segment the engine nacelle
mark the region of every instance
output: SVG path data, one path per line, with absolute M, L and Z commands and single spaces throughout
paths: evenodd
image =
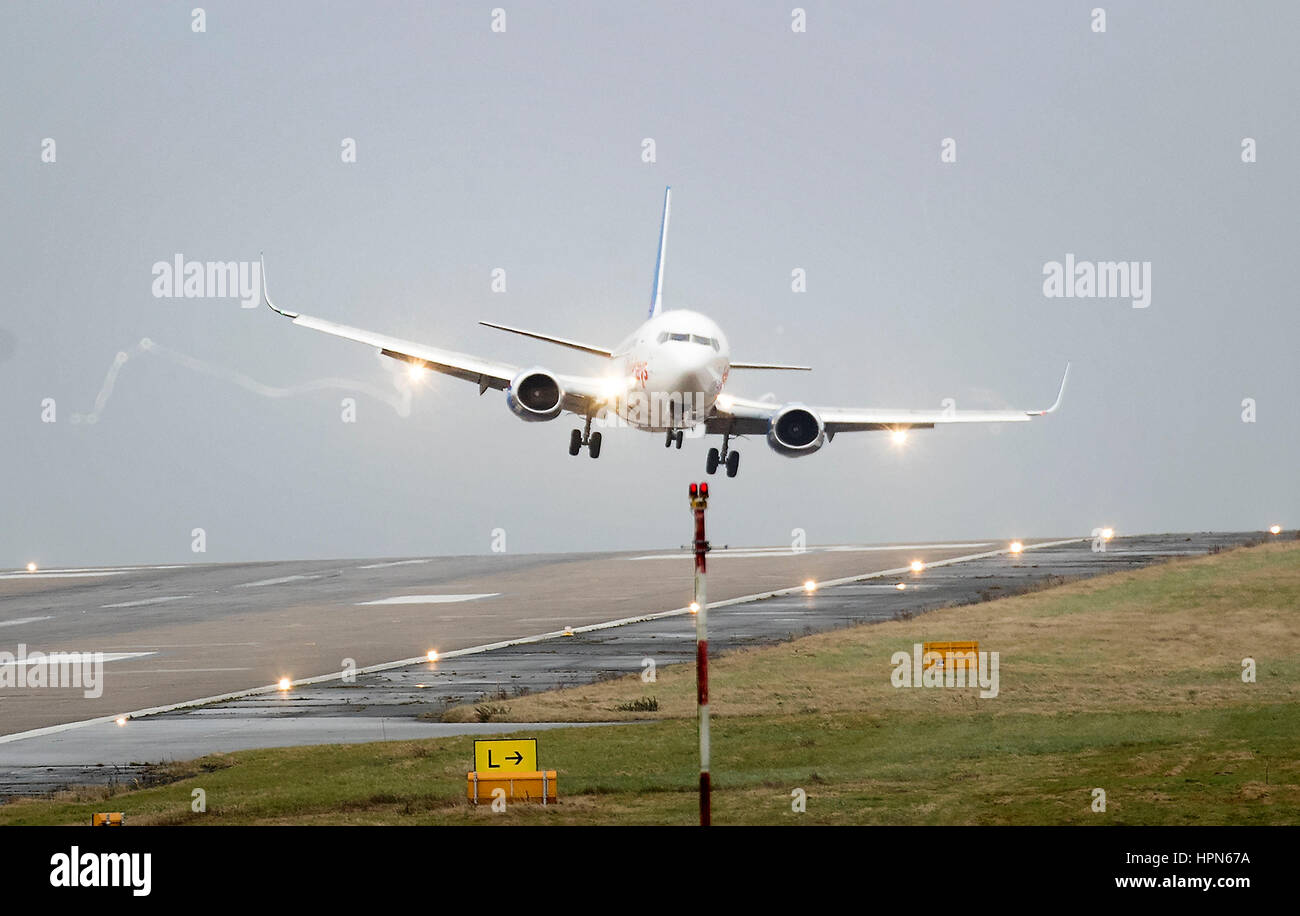
M 796 404 L 784 407 L 771 418 L 767 435 L 768 444 L 775 452 L 790 457 L 797 457 L 811 454 L 821 448 L 826 440 L 825 427 L 820 418 L 809 408 Z
M 525 421 L 536 422 L 555 419 L 561 413 L 564 391 L 557 378 L 549 371 L 539 368 L 532 368 L 520 372 L 512 381 L 507 391 L 506 402 L 511 412 Z

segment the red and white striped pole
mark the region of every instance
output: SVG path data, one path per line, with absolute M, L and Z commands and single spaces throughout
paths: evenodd
M 700 826 L 706 827 L 711 823 L 710 746 L 709 723 L 707 615 L 706 578 L 706 552 L 710 549 L 705 536 L 705 511 L 708 499 L 708 483 L 691 483 L 689 487 L 690 503 L 694 518 L 694 547 L 695 568 L 693 605 L 696 617 L 697 653 L 697 697 L 699 720 L 700 766 L 699 789 Z

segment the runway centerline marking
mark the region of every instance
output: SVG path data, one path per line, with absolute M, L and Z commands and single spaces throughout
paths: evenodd
M 434 560 L 430 558 L 428 559 L 417 559 L 398 561 L 385 562 L 360 566 L 355 568 L 365 570 L 386 568 L 407 565 L 417 565 L 430 563 Z
M 294 575 L 255 581 L 247 583 L 238 584 L 232 587 L 239 588 L 248 588 L 283 584 L 296 581 L 312 580 L 320 578 L 321 574 L 314 575 Z
M 397 596 L 358 603 L 354 606 L 387 605 L 412 605 L 453 603 L 500 596 L 500 593 L 484 593 L 482 594 L 454 594 Z
M 169 596 L 152 598 L 111 604 L 102 605 L 101 608 L 126 608 L 159 604 L 172 601 L 188 599 L 194 597 L 189 595 L 183 596 Z
M 20 618 L 7 621 L 0 621 L 0 627 L 19 625 L 53 619 L 51 614 L 46 616 Z

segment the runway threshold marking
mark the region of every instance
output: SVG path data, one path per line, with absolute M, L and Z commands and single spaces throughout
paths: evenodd
M 132 720 L 187 708 L 280 692 L 279 683 L 214 696 L 179 702 L 123 713 L 39 728 L 8 735 L 0 735 L 0 744 L 58 733 L 88 726 L 113 722 L 122 716 Z M 449 658 L 479 654 L 499 649 L 531 644 L 638 623 L 691 614 L 689 606 L 675 609 L 524 637 L 439 653 L 439 663 Z M 363 667 L 349 672 L 338 672 L 290 681 L 290 688 L 340 680 L 347 674 L 366 674 L 430 663 L 426 654 L 415 657 Z M 800 585 L 708 603 L 710 609 L 796 594 L 806 594 L 804 586 Z M 819 588 L 911 573 L 910 566 L 819 582 Z M 929 569 L 1012 553 L 1006 548 L 927 563 Z M 1022 555 L 1032 550 L 1090 541 L 1091 537 L 1076 537 L 1024 546 Z

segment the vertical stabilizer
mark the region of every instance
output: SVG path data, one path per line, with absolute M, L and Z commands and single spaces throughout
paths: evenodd
M 653 284 L 649 316 L 653 317 L 661 311 L 662 301 L 662 284 L 665 260 L 665 250 L 669 224 L 671 187 L 669 186 L 665 191 L 663 212 Z

